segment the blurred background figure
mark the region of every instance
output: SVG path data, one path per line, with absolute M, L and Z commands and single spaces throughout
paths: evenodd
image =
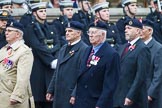
M 162 1 L 160 0 L 154 0 L 154 5 L 155 11 L 152 11 L 152 7 L 151 10 L 150 12 L 152 12 L 146 16 L 146 19 L 148 19 L 152 21 L 153 21 L 155 26 L 154 27 L 153 37 L 154 37 L 156 41 L 160 42 L 162 45 Z
M 61 14 L 58 18 L 54 19 L 52 23 L 51 24 L 56 27 L 56 29 L 59 34 L 59 39 L 61 43 L 61 47 L 62 46 L 67 43 L 66 38 L 65 40 L 65 35 L 66 31 L 65 30 L 67 26 L 68 23 L 72 20 L 73 14 L 74 13 L 73 10 L 73 1 L 69 0 L 65 0 L 67 1 L 62 1 L 59 3 L 60 7 L 60 13 L 61 11 L 60 15 Z
M 49 2 L 47 4 L 47 8 L 59 8 L 59 2 L 63 1 L 67 1 L 65 0 L 49 0 Z
M 91 8 L 91 4 L 90 4 L 89 0 L 78 0 L 78 2 L 79 10 L 75 13 L 74 14 L 72 19 L 75 21 L 79 21 L 80 23 L 84 24 L 84 28 L 83 32 L 82 39 L 87 45 L 91 45 L 89 41 L 89 38 L 87 34 L 89 24 L 90 24 L 94 21 L 94 17 L 93 12 Z
M 4 9 L 0 9 L 0 49 L 7 44 L 7 42 L 5 36 L 5 31 L 7 23 L 9 19 L 10 13 L 9 11 Z
M 11 9 L 11 0 L 0 0 L 0 9 L 6 9 L 10 11 L 11 12 L 12 12 Z
M 130 19 L 134 19 L 137 12 L 137 0 L 122 0 L 123 11 L 124 13 L 124 17 L 120 18 L 116 23 L 117 28 L 118 28 L 122 43 L 122 44 L 127 43 L 127 40 L 125 38 L 125 29 L 126 23 L 125 25 L 126 20 Z
M 25 28 L 26 28 L 28 24 L 31 24 L 34 20 L 35 19 L 33 15 L 32 14 L 31 5 L 34 3 L 38 3 L 41 1 L 39 0 L 29 0 L 29 1 L 25 3 L 28 8 L 28 10 L 20 19 L 20 23 L 23 24 Z
M 11 0 L 11 3 L 12 9 L 22 8 L 23 9 L 27 9 L 27 6 L 25 4 L 26 0 Z

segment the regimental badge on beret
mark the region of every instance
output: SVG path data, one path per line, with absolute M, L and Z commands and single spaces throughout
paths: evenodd
M 12 23 L 11 21 L 10 26 L 13 26 L 13 22 Z
M 3 12 L 2 14 L 3 16 L 7 16 L 9 14 L 7 12 Z
M 68 23 L 67 27 L 70 27 L 70 23 Z
M 131 21 L 129 21 L 129 25 L 132 25 L 134 23 Z

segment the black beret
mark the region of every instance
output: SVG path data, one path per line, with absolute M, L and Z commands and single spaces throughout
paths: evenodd
M 20 23 L 15 20 L 7 24 L 7 27 L 10 27 L 18 29 L 22 31 L 23 33 L 24 31 L 24 26 Z
M 97 21 L 95 24 L 95 22 L 90 24 L 89 27 L 90 28 L 94 28 L 106 30 L 108 29 L 108 27 L 106 23 L 102 21 Z
M 130 26 L 135 27 L 142 29 L 143 27 L 142 23 L 137 19 L 135 18 L 131 19 L 127 19 L 125 22 L 125 24 Z
M 154 28 L 154 24 L 151 20 L 146 19 L 142 20 L 143 27 L 144 26 L 148 26 L 152 28 Z
M 67 28 L 70 28 L 78 30 L 83 30 L 84 29 L 84 25 L 81 23 L 77 21 L 72 21 L 68 23 Z

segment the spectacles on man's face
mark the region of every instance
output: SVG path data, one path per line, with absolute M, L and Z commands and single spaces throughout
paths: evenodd
M 19 32 L 16 30 L 6 29 L 5 32 Z

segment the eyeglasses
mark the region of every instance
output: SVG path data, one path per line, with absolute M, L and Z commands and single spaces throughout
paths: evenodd
M 10 32 L 14 31 L 15 32 L 19 32 L 16 30 L 6 29 L 5 32 Z

